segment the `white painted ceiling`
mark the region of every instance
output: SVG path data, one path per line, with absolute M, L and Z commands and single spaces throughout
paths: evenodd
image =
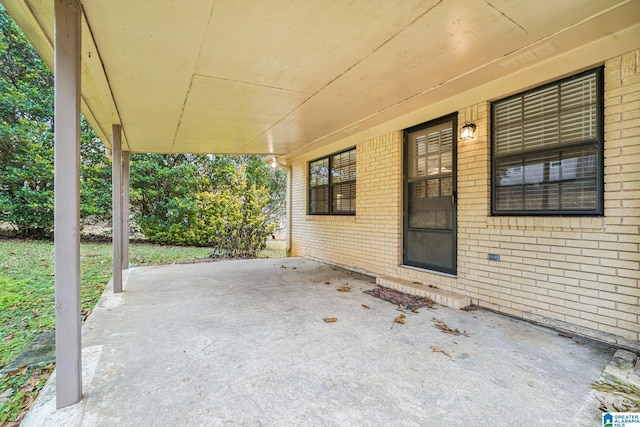
M 125 147 L 134 152 L 189 153 L 250 153 L 292 155 L 328 144 L 394 120 L 408 125 L 417 123 L 397 121 L 420 109 L 535 66 L 558 67 L 558 73 L 600 64 L 594 58 L 606 58 L 640 47 L 640 0 L 206 0 L 83 0 L 83 111 L 108 146 L 112 124 L 121 123 L 125 133 Z M 49 65 L 53 63 L 53 0 L 1 0 Z M 504 87 L 493 94 L 502 96 L 511 89 Z M 577 58 L 576 64 L 567 64 L 568 58 Z

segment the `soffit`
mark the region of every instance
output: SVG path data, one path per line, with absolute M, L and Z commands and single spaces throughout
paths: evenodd
M 324 146 L 460 94 L 482 85 L 565 55 L 605 38 L 616 40 L 617 34 L 640 23 L 640 0 L 524 0 L 414 1 L 390 2 L 386 0 L 322 1 L 184 0 L 124 1 L 83 0 L 83 111 L 108 146 L 112 123 L 122 123 L 125 134 L 125 147 L 135 152 L 235 153 L 294 154 Z M 50 0 L 6 0 L 2 1 L 48 63 L 52 63 L 53 7 Z M 622 52 L 601 52 L 598 56 L 603 59 Z M 571 64 L 563 64 L 561 70 L 571 70 Z

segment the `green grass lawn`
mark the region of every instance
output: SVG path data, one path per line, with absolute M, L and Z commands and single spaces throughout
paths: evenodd
M 10 363 L 31 341 L 37 335 L 55 327 L 54 303 L 54 250 L 52 242 L 34 241 L 0 240 L 0 368 Z M 19 419 L 21 413 L 30 406 L 53 369 L 52 365 L 22 369 L 19 373 L 0 376 L 0 425 L 8 424 Z M 111 277 L 112 261 L 112 244 L 94 243 L 82 243 L 81 248 L 81 311 L 84 319 L 92 310 Z M 147 244 L 131 244 L 130 249 L 130 262 L 135 266 L 168 264 L 204 258 L 212 251 L 208 248 L 162 246 Z M 285 242 L 269 240 L 260 258 L 285 257 Z

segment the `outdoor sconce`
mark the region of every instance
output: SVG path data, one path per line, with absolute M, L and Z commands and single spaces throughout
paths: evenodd
M 474 136 L 476 128 L 476 125 L 472 123 L 466 122 L 465 121 L 465 125 L 462 128 L 460 133 L 460 137 L 463 141 L 464 140 L 472 139 Z

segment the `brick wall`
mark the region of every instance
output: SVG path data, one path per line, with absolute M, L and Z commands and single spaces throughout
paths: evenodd
M 307 161 L 293 165 L 292 242 L 292 255 L 304 256 L 324 260 L 358 270 L 369 272 L 377 272 L 387 268 L 397 267 L 400 259 L 401 197 L 401 180 L 397 179 L 401 175 L 402 139 L 402 131 L 393 133 L 360 143 L 356 146 L 357 158 L 356 170 L 357 180 L 356 216 L 335 216 L 307 215 Z
M 470 296 L 475 303 L 505 313 L 630 348 L 640 348 L 640 101 L 640 49 L 605 62 L 605 217 L 490 217 L 490 155 L 489 102 L 459 108 L 459 123 L 474 122 L 477 126 L 476 137 L 469 142 L 459 141 L 458 147 L 458 273 L 456 277 L 401 266 L 402 231 L 402 130 L 357 144 L 357 215 L 353 217 L 306 216 L 306 160 L 293 164 L 292 254 L 316 258 L 380 276 L 391 276 L 424 283 Z M 488 253 L 500 254 L 500 262 L 487 260 Z

